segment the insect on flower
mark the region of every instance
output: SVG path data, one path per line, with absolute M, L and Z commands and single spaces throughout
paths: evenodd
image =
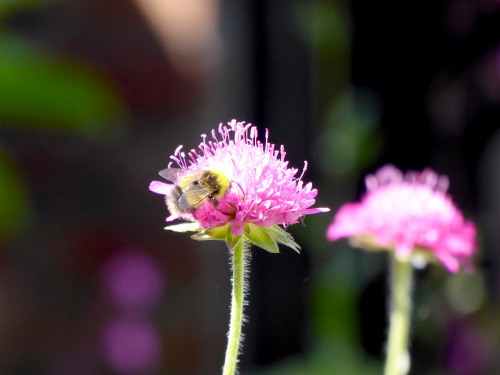
M 207 199 L 212 203 L 215 208 L 219 204 L 218 199 L 224 198 L 229 190 L 232 181 L 221 172 L 214 169 L 194 170 L 174 168 L 160 170 L 159 175 L 176 185 L 170 194 L 166 196 L 167 207 L 171 213 L 179 215 L 183 213 L 196 211 L 199 205 Z

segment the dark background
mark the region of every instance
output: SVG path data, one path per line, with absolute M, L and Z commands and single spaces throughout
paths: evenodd
M 363 190 L 363 175 L 388 162 L 404 170 L 429 167 L 450 177 L 450 194 L 467 217 L 478 225 L 480 247 L 475 275 L 449 275 L 438 265 L 417 271 L 415 279 L 411 374 L 498 374 L 500 338 L 499 290 L 500 147 L 500 2 L 453 0 L 405 4 L 397 1 L 205 1 L 192 6 L 190 1 L 4 0 L 0 4 L 0 332 L 0 374 L 218 374 L 223 363 L 230 302 L 229 256 L 224 244 L 191 241 L 187 235 L 163 231 L 167 211 L 161 196 L 150 193 L 148 186 L 180 143 L 188 150 L 197 146 L 201 135 L 234 118 L 257 125 L 262 136 L 268 127 L 272 144 L 284 145 L 291 165 L 300 169 L 305 159 L 310 163 L 304 179 L 319 189 L 317 206 L 331 208 L 333 213 L 313 215 L 289 230 L 304 250 L 298 255 L 286 248 L 278 255 L 252 250 L 249 302 L 241 367 L 241 374 L 381 374 L 385 337 L 386 257 L 350 248 L 345 241 L 327 243 L 324 232 L 340 204 L 358 199 Z

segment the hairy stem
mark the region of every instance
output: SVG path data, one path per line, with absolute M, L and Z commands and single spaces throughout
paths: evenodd
M 232 250 L 232 269 L 233 273 L 232 280 L 232 291 L 231 314 L 229 331 L 228 336 L 228 342 L 223 370 L 223 375 L 233 375 L 236 371 L 238 360 L 238 356 L 241 338 L 241 331 L 243 319 L 243 307 L 245 303 L 244 299 L 246 268 L 246 261 L 247 247 L 246 239 L 242 236 Z
M 412 280 L 412 267 L 409 261 L 401 261 L 391 254 L 391 271 L 390 286 L 391 290 L 390 311 L 390 317 L 387 353 L 384 375 L 404 375 L 409 372 L 410 364 L 410 358 L 408 350 L 408 346 L 410 326 L 411 298 Z

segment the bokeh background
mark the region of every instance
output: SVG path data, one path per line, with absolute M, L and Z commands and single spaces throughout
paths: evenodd
M 176 146 L 197 147 L 201 134 L 235 118 L 269 129 L 271 142 L 285 145 L 290 164 L 301 169 L 304 159 L 310 162 L 305 177 L 320 190 L 316 205 L 332 207 L 332 213 L 314 215 L 289 230 L 304 250 L 298 255 L 286 248 L 279 255 L 253 250 L 241 374 L 381 374 L 386 328 L 386 256 L 350 248 L 346 242 L 327 243 L 324 233 L 338 206 L 363 194 L 363 176 L 389 161 L 404 170 L 430 167 L 450 177 L 453 199 L 479 227 L 480 248 L 475 275 L 449 275 L 438 266 L 417 271 L 413 322 L 411 374 L 489 375 L 500 374 L 500 132 L 500 2 L 496 0 L 441 0 L 418 2 L 343 0 L 256 0 L 252 1 L 190 0 L 0 0 L 0 373 L 10 375 L 170 374 L 220 374 L 225 349 L 230 295 L 229 257 L 223 244 L 199 243 L 183 235 L 162 230 L 167 212 L 161 197 L 148 191 L 148 185 L 166 165 Z

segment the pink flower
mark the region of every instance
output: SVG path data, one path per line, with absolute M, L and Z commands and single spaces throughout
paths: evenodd
M 103 355 L 106 362 L 116 373 L 127 374 L 151 373 L 160 366 L 162 354 L 161 335 L 154 325 L 150 322 L 141 318 L 133 317 L 120 317 L 106 326 L 102 334 L 103 348 Z
M 171 221 L 180 218 L 197 221 L 201 229 L 210 229 L 230 224 L 232 234 L 238 236 L 243 234 L 247 222 L 263 227 L 268 227 L 280 224 L 285 226 L 296 223 L 305 215 L 329 211 L 329 208 L 310 208 L 314 205 L 317 190 L 312 188 L 312 183 L 303 184 L 302 178 L 307 166 L 306 162 L 301 175 L 297 177 L 298 169 L 288 167 L 283 146 L 278 151 L 273 144 L 268 142 L 268 133 L 266 129 L 265 143 L 258 141 L 257 127 L 233 120 L 227 126 L 219 125 L 218 134 L 212 129 L 212 140 L 207 140 L 206 135 L 202 135 L 202 141 L 197 149 L 192 149 L 186 156 L 181 150 L 182 146 L 178 147 L 171 159 L 183 170 L 199 171 L 214 170 L 222 172 L 231 182 L 228 192 L 216 201 L 207 198 L 190 212 L 172 212 L 166 221 Z M 151 191 L 168 196 L 174 191 L 175 185 L 154 181 L 150 185 Z M 172 162 L 167 167 L 171 168 Z
M 348 203 L 341 207 L 327 231 L 327 238 L 333 241 L 343 237 L 350 237 L 353 242 L 367 249 L 386 248 L 394 248 L 396 254 L 402 257 L 409 257 L 416 252 L 423 255 L 437 258 L 451 272 L 458 272 L 460 265 L 468 269 L 472 269 L 470 260 L 477 248 L 475 224 L 465 221 L 461 212 L 453 203 L 450 196 L 446 194 L 448 186 L 447 176 L 439 176 L 429 168 L 421 172 L 410 172 L 405 175 L 394 166 L 388 165 L 379 170 L 373 175 L 367 175 L 365 182 L 368 190 L 359 203 Z

